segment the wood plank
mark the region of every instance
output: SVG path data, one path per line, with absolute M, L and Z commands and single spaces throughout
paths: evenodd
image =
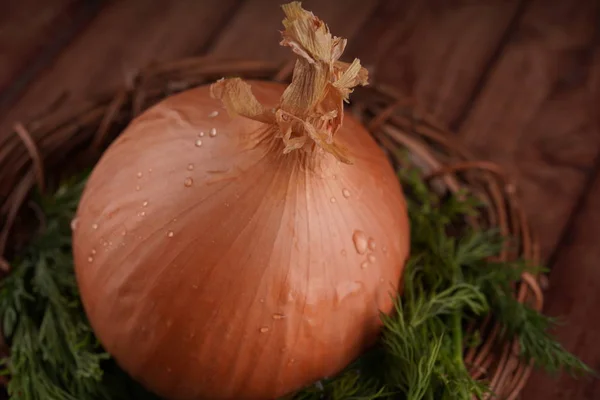
M 368 19 L 348 44 L 345 54 L 345 58 L 350 59 L 356 57 L 360 58 L 362 64 L 370 69 L 370 82 L 374 82 L 378 71 L 377 66 L 385 60 L 390 50 L 400 39 L 403 34 L 407 34 L 414 28 L 413 24 L 417 19 L 418 14 L 423 8 L 426 2 L 417 0 L 400 1 L 390 0 L 381 0 Z M 399 66 L 398 70 L 402 70 L 403 66 Z
M 290 58 L 290 50 L 279 45 L 281 39 L 282 21 L 284 17 L 280 7 L 282 1 L 276 0 L 248 0 L 240 9 L 210 50 L 211 54 L 221 57 L 237 57 L 269 60 L 274 62 L 283 61 Z M 330 0 L 326 1 L 314 0 L 307 0 L 302 2 L 303 8 L 312 12 L 327 23 L 334 35 L 351 39 L 365 22 L 377 5 L 378 0 Z
M 4 0 L 0 14 L 0 85 L 0 108 L 4 107 L 17 97 L 30 81 L 54 59 L 65 45 L 72 39 L 97 11 L 102 1 L 98 0 L 84 2 L 73 0 Z
M 394 86 L 397 90 L 414 97 L 420 107 L 439 121 L 450 126 L 462 114 L 485 71 L 496 55 L 520 10 L 520 1 L 493 0 L 477 1 L 451 0 L 422 0 L 400 1 L 388 0 L 383 2 L 374 14 L 374 18 L 362 29 L 356 42 L 352 44 L 350 53 L 357 56 L 374 69 L 373 77 L 376 81 Z
M 55 0 L 42 3 L 38 0 L 8 0 L 3 5 L 3 9 L 0 15 L 0 58 L 2 62 L 0 66 L 0 92 L 4 90 L 10 81 L 26 64 L 49 40 L 57 25 L 61 25 L 70 20 L 70 11 L 74 4 L 74 0 Z M 33 9 L 38 11 L 32 14 Z
M 57 0 L 40 3 L 40 0 L 8 0 L 3 5 L 3 9 L 0 15 L 0 58 L 2 62 L 0 66 L 0 93 L 4 90 L 8 84 L 35 54 L 49 41 L 57 27 L 70 20 L 70 11 L 74 4 L 74 0 Z M 32 13 L 35 8 L 36 12 Z
M 596 371 L 600 373 L 600 346 L 598 342 L 600 335 L 600 270 L 599 266 L 600 248 L 598 241 L 600 234 L 600 171 L 597 170 L 595 180 L 572 224 L 565 234 L 566 239 L 555 260 L 550 277 L 550 287 L 547 294 L 546 313 L 560 318 L 565 323 L 555 330 L 556 337 L 568 350 L 573 352 Z M 600 398 L 600 380 L 596 378 L 575 379 L 564 374 L 557 379 L 540 373 L 534 373 L 523 393 L 523 398 L 529 400 L 594 400 Z M 599 95 L 596 104 L 600 101 Z
M 113 2 L 104 8 L 84 32 L 63 51 L 54 64 L 48 67 L 40 78 L 32 84 L 23 96 L 2 118 L 0 125 L 0 140 L 10 134 L 11 126 L 15 121 L 28 119 L 41 113 L 62 98 L 68 97 L 62 108 L 73 106 L 82 107 L 96 95 L 120 86 L 137 71 L 151 63 L 201 53 L 215 34 L 234 11 L 238 2 L 234 0 L 207 0 L 199 1 L 185 0 L 173 2 L 168 0 L 157 0 L 150 2 L 143 0 L 132 0 L 124 2 Z
M 530 3 L 514 33 L 460 129 L 463 142 L 479 156 L 500 163 L 518 181 L 525 208 L 541 241 L 542 254 L 546 258 L 550 255 L 579 197 L 600 148 L 600 132 L 593 118 L 598 112 L 598 102 L 592 102 L 592 72 L 600 67 L 597 59 L 593 61 L 600 48 L 599 2 L 595 0 L 561 1 L 535 0 Z

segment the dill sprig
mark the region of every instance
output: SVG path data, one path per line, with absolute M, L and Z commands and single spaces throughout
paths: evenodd
M 2 283 L 0 294 L 0 309 L 2 313 L 2 330 L 11 341 L 11 355 L 8 365 L 11 376 L 9 394 L 24 399 L 58 399 L 77 400 L 91 393 L 99 393 L 101 398 L 109 399 L 101 384 L 102 371 L 100 363 L 109 357 L 98 350 L 98 346 L 89 326 L 82 317 L 83 312 L 77 298 L 77 289 L 70 252 L 70 241 L 69 220 L 80 196 L 83 181 L 62 185 L 52 197 L 38 199 L 44 210 L 46 225 L 43 232 L 36 236 L 19 258 L 13 261 L 14 270 Z
M 563 346 L 553 338 L 550 332 L 551 328 L 559 323 L 556 319 L 542 314 L 531 308 L 519 302 L 513 296 L 506 296 L 509 286 L 510 277 L 503 282 L 495 277 L 487 280 L 481 278 L 481 290 L 488 298 L 494 315 L 503 327 L 505 336 L 512 338 L 517 337 L 521 354 L 524 360 L 533 362 L 536 367 L 554 375 L 563 369 L 572 375 L 576 376 L 594 373 L 591 369 L 571 353 L 565 350 Z
M 10 358 L 2 361 L 5 375 L 10 375 L 8 390 L 10 396 L 24 400 L 96 400 L 130 399 L 136 385 L 115 367 L 108 354 L 103 351 L 86 319 L 78 294 L 71 251 L 71 230 L 70 226 L 88 173 L 63 183 L 51 196 L 36 196 L 35 200 L 43 211 L 45 221 L 44 228 L 12 262 L 13 270 L 0 284 L 0 306 L 2 329 L 10 344 Z
M 522 358 L 534 363 L 537 367 L 553 373 L 563 370 L 573 374 L 591 373 L 587 366 L 563 348 L 549 333 L 556 321 L 517 301 L 512 294 L 512 283 L 518 280 L 523 272 L 540 270 L 524 262 L 493 262 L 507 241 L 494 229 L 477 230 L 464 223 L 465 217 L 478 215 L 479 203 L 465 192 L 442 198 L 429 188 L 416 170 L 404 169 L 398 174 L 406 192 L 411 226 L 411 256 L 405 268 L 401 298 L 394 295 L 395 313 L 381 316 L 384 328 L 377 344 L 335 377 L 326 378 L 286 398 L 296 400 L 373 400 L 377 399 L 440 400 L 482 398 L 489 390 L 485 381 L 474 381 L 463 361 L 464 346 L 479 343 L 477 335 L 466 335 L 465 327 L 490 313 L 502 324 L 504 340 L 518 340 Z M 13 272 L 0 283 L 0 320 L 11 349 L 10 358 L 3 361 L 4 373 L 10 375 L 9 392 L 17 398 L 27 400 L 86 400 L 123 399 L 156 400 L 118 368 L 98 343 L 86 318 L 79 297 L 73 269 L 70 227 L 87 175 L 83 175 L 63 184 L 53 195 L 35 197 L 45 216 L 45 227 L 12 262 Z

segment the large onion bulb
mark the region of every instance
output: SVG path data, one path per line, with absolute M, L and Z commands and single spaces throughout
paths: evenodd
M 392 294 L 397 290 L 408 251 L 409 229 L 402 190 L 383 152 L 359 122 L 348 115 L 342 120 L 342 102 L 354 85 L 366 83 L 366 74 L 357 61 L 350 65 L 337 61 L 346 41 L 332 37 L 320 20 L 293 3 L 286 6 L 284 42 L 300 55 L 290 87 L 256 80 L 249 85 L 238 79 L 223 80 L 169 97 L 137 117 L 104 154 L 89 179 L 78 209 L 77 226 L 73 235 L 76 273 L 85 309 L 97 337 L 122 368 L 155 393 L 169 399 L 274 399 L 342 369 L 376 339 L 381 326 L 379 313 L 392 311 Z M 317 36 L 320 48 L 311 48 L 305 36 Z

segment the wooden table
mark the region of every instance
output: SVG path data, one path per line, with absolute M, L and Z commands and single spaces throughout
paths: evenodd
M 374 71 L 374 80 L 392 85 L 417 99 L 419 105 L 449 127 L 477 156 L 500 163 L 518 183 L 524 203 L 540 239 L 543 257 L 552 269 L 545 312 L 564 318 L 566 323 L 555 332 L 565 346 L 600 371 L 600 106 L 600 0 L 307 0 L 302 4 L 328 22 L 334 34 L 350 39 L 346 56 L 356 56 Z M 284 61 L 289 51 L 278 46 L 282 14 L 276 0 L 78 0 L 1 0 L 0 5 L 0 138 L 10 135 L 13 122 L 29 119 L 60 105 L 80 104 L 123 83 L 137 70 L 153 62 L 203 54 Z M 527 399 L 600 399 L 600 381 L 551 378 L 539 374 L 532 377 L 523 397 Z

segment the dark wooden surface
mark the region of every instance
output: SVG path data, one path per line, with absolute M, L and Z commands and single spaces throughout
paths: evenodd
M 600 371 L 600 153 L 600 0 L 306 0 L 302 4 L 327 21 L 334 33 L 350 39 L 346 57 L 358 57 L 372 69 L 375 81 L 388 83 L 414 97 L 420 106 L 452 129 L 476 156 L 500 163 L 517 182 L 524 203 L 540 240 L 543 257 L 552 270 L 545 311 L 567 321 L 555 332 L 565 346 Z M 14 122 L 34 117 L 56 107 L 81 107 L 98 95 L 127 81 L 137 70 L 153 62 L 186 56 L 212 54 L 220 56 L 284 60 L 288 53 L 277 44 L 282 15 L 276 0 L 1 0 L 0 5 L 0 152 Z M 592 379 L 580 380 L 534 374 L 522 398 L 536 400 L 579 399 L 600 399 L 600 382 Z

